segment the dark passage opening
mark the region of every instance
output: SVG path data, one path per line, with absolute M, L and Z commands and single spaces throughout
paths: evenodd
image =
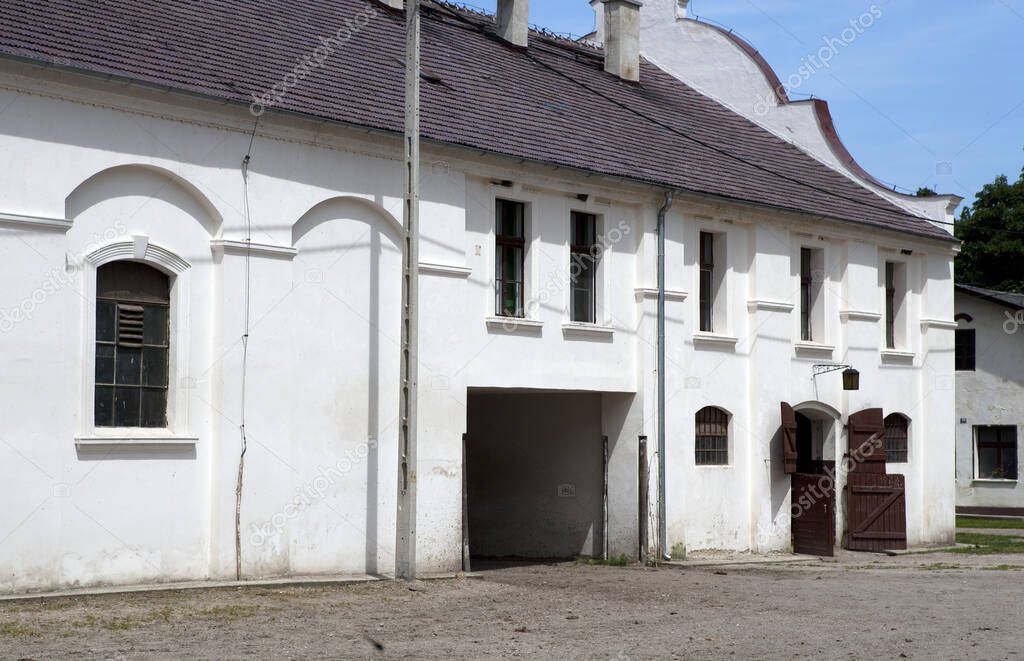
M 600 557 L 603 549 L 603 460 L 601 395 L 595 393 L 469 391 L 466 450 L 469 549 L 475 558 L 571 559 L 581 555 Z

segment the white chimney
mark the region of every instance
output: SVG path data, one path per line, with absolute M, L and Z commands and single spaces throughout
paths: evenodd
M 604 0 L 604 30 L 605 70 L 621 79 L 635 82 L 639 80 L 640 57 L 640 11 L 642 4 L 639 0 Z
M 529 0 L 498 0 L 496 18 L 497 33 L 502 39 L 516 46 L 524 47 L 528 46 L 529 24 Z

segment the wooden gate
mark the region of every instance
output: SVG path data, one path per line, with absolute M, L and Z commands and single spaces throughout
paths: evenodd
M 899 550 L 907 548 L 906 521 L 905 476 L 886 474 L 884 415 L 882 409 L 870 409 L 851 415 L 849 419 L 847 465 L 849 469 L 846 488 L 847 516 L 844 545 L 848 550 L 863 551 Z
M 823 556 L 834 555 L 835 529 L 835 493 L 833 476 L 825 474 L 805 474 L 797 472 L 798 459 L 797 426 L 796 413 L 788 403 L 783 402 L 781 406 L 783 456 L 785 472 L 791 476 L 791 534 L 794 553 Z

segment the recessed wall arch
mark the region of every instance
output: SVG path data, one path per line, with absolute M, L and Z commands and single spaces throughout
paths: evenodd
M 403 224 L 382 206 L 367 198 L 352 196 L 339 196 L 324 200 L 313 206 L 300 217 L 292 227 L 292 245 L 296 246 L 303 237 L 316 227 L 325 222 L 341 218 L 348 218 L 370 222 L 382 220 L 381 227 L 397 245 L 401 245 L 401 238 L 404 231 Z
M 794 411 L 803 413 L 812 412 L 828 417 L 835 421 L 840 421 L 843 415 L 836 409 L 829 405 L 822 402 L 812 400 L 804 402 L 793 407 Z
M 180 209 L 199 223 L 211 237 L 219 236 L 223 222 L 222 215 L 204 193 L 190 181 L 166 168 L 148 164 L 122 164 L 100 170 L 84 180 L 65 197 L 65 216 L 71 221 L 96 204 L 119 197 L 140 196 L 159 199 Z

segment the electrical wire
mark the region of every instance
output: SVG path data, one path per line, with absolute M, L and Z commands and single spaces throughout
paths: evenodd
M 246 155 L 243 157 L 241 166 L 243 182 L 243 207 L 246 225 L 244 283 L 244 317 L 243 334 L 241 339 L 242 349 L 241 371 L 240 416 L 239 426 L 240 438 L 240 449 L 236 483 L 235 524 L 236 580 L 242 581 L 241 511 L 245 458 L 247 450 L 246 414 L 247 408 L 247 372 L 248 344 L 251 321 L 251 249 L 252 227 L 251 210 L 249 198 L 249 168 L 254 142 L 259 121 L 257 116 L 251 133 Z
M 653 124 L 659 128 L 748 166 L 819 193 L 864 207 L 924 222 L 935 222 L 925 218 L 902 212 L 898 208 L 885 206 L 850 197 L 801 180 L 748 160 L 678 129 L 597 90 L 541 60 L 525 50 L 519 50 L 522 54 L 536 64 L 612 104 Z M 493 41 L 500 42 L 500 38 L 486 30 L 483 25 L 475 23 L 443 4 L 432 3 L 432 7 L 439 9 L 456 20 L 468 26 L 480 34 Z

